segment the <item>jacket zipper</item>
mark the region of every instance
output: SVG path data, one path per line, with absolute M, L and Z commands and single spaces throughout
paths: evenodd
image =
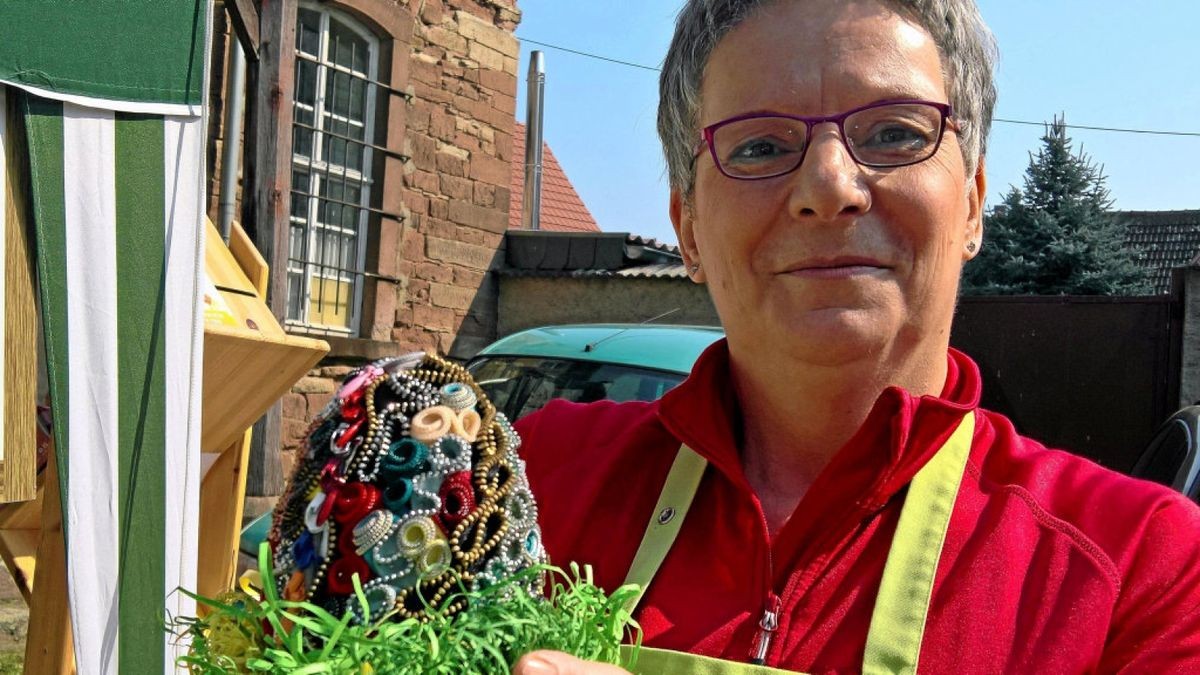
M 766 597 L 756 633 L 749 652 L 749 663 L 756 665 L 764 665 L 774 633 L 778 627 L 778 622 L 782 604 L 781 598 L 773 592 L 774 576 L 773 553 L 770 532 L 765 515 L 759 503 L 758 507 L 763 536 L 766 542 Z
M 774 571 L 772 541 L 765 514 L 759 504 L 759 514 L 763 535 L 767 543 L 766 556 L 766 590 L 763 611 L 748 654 L 749 662 L 754 665 L 764 665 L 771 646 L 772 640 L 779 624 L 779 617 L 782 610 L 782 598 L 790 596 L 793 592 L 798 580 L 794 578 L 789 579 L 781 597 L 774 592 Z
M 778 627 L 778 620 L 781 609 L 781 599 L 772 592 L 769 592 L 763 613 L 759 623 L 759 629 L 752 644 L 750 655 L 750 663 L 756 665 L 764 665 L 770 647 L 773 636 Z

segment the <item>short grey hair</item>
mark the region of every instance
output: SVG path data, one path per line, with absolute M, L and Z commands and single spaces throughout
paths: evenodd
M 689 196 L 695 181 L 694 152 L 700 135 L 699 116 L 703 76 L 710 55 L 723 37 L 759 9 L 770 4 L 802 0 L 688 0 L 677 17 L 676 29 L 661 72 L 658 130 L 666 159 L 671 188 Z M 879 0 L 929 32 L 939 50 L 949 101 L 961 126 L 959 137 L 968 176 L 973 176 L 979 160 L 985 153 L 996 97 L 993 71 L 997 57 L 994 37 L 982 19 L 974 0 Z

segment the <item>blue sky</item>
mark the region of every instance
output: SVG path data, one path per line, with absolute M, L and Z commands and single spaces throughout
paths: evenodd
M 522 39 L 516 118 L 525 120 L 525 77 L 530 49 L 542 49 L 547 59 L 545 139 L 603 230 L 631 232 L 674 242 L 667 213 L 668 190 L 655 129 L 657 73 L 567 53 L 526 42 L 534 40 L 656 68 L 665 53 L 680 0 L 610 0 L 603 2 L 552 0 L 519 0 L 523 18 L 516 35 Z M 1139 4 L 1109 0 L 979 0 L 981 10 L 1000 44 L 997 117 L 1041 122 L 1065 112 L 1068 124 L 1162 130 L 1200 132 L 1200 3 L 1193 0 L 1149 0 Z M 1200 138 L 1074 130 L 1069 135 L 1097 162 L 1103 164 L 1117 208 L 1147 210 L 1200 208 Z M 988 157 L 990 205 L 1013 185 L 1020 185 L 1030 152 L 1038 148 L 1042 127 L 995 123 Z

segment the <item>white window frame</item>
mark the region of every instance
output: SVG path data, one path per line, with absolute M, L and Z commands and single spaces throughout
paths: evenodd
M 291 284 L 293 275 L 299 274 L 302 285 L 298 317 L 291 316 L 291 293 L 289 289 L 287 326 L 306 330 L 348 335 L 359 335 L 360 327 L 371 197 L 376 106 L 376 88 L 380 54 L 379 39 L 363 25 L 343 12 L 311 2 L 301 2 L 300 8 L 320 15 L 318 52 L 316 68 L 315 105 L 310 106 L 295 99 L 299 91 L 293 93 L 293 108 L 312 112 L 313 126 L 309 157 L 293 152 L 291 160 L 292 176 L 298 170 L 308 174 L 308 185 L 292 186 L 308 195 L 307 218 L 301 218 L 292 213 L 289 199 L 287 284 Z M 327 162 L 324 156 L 324 135 L 326 115 L 353 126 L 354 121 L 326 111 L 326 88 L 330 69 L 366 79 L 363 124 L 362 171 Z M 317 254 L 318 231 L 344 235 L 352 232 L 338 224 L 319 222 L 322 180 L 347 179 L 346 185 L 361 186 L 357 227 L 355 261 L 339 261 L 343 267 L 327 267 L 322 264 L 321 255 L 329 255 L 324 248 Z M 347 326 L 313 323 L 309 318 L 314 283 L 316 279 L 349 282 L 353 289 Z M 364 39 L 368 48 L 366 73 L 332 63 L 330 52 L 332 20 Z M 290 229 L 294 223 L 303 227 L 307 236 L 305 261 L 297 262 L 292 257 Z M 350 202 L 343 193 L 343 201 Z

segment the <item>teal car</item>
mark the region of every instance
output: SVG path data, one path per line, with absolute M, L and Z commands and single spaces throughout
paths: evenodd
M 721 328 L 635 324 L 579 324 L 528 329 L 503 338 L 488 346 L 467 363 L 466 367 L 497 408 L 514 421 L 556 398 L 585 402 L 607 399 L 619 402 L 637 400 L 648 401 L 657 399 L 684 379 L 703 350 L 724 336 Z M 271 514 L 267 513 L 248 524 L 241 534 L 240 547 L 244 553 L 255 557 L 260 542 L 266 539 L 270 526 Z
M 467 364 L 467 368 L 498 409 L 513 421 L 541 407 L 551 399 L 561 398 L 577 402 L 588 402 L 605 399 L 619 402 L 655 400 L 684 379 L 701 352 L 724 335 L 721 328 L 614 324 L 581 324 L 529 329 L 501 339 L 483 350 Z

